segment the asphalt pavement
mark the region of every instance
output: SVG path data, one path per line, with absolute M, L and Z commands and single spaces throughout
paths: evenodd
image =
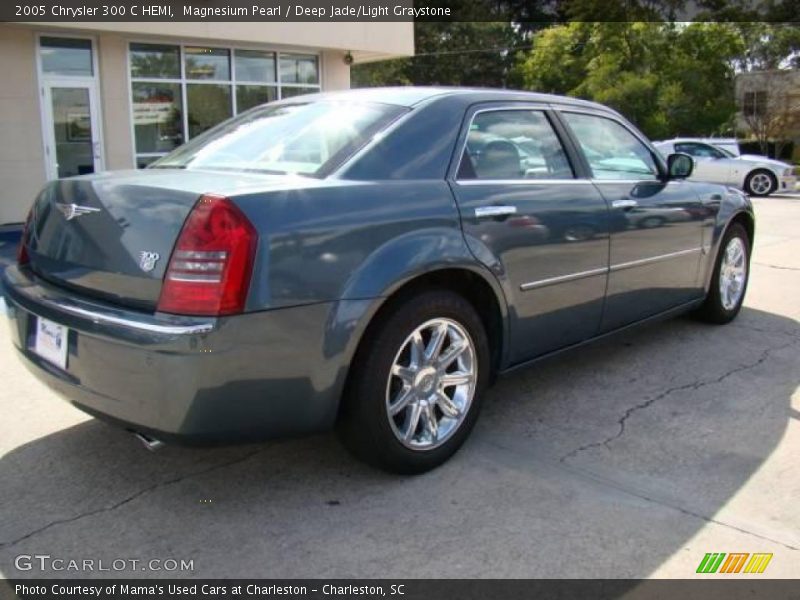
M 681 317 L 578 350 L 504 378 L 490 391 L 479 424 L 462 450 L 445 466 L 419 477 L 390 476 L 354 462 L 331 435 L 228 448 L 192 449 L 169 446 L 156 453 L 148 452 L 128 434 L 92 419 L 59 400 L 22 367 L 8 341 L 8 323 L 0 323 L 0 572 L 5 577 L 61 576 L 218 577 L 579 577 L 691 577 L 707 552 L 773 553 L 763 577 L 800 577 L 800 469 L 800 197 L 756 199 L 757 235 L 750 287 L 741 316 L 729 326 L 709 326 Z M 192 571 L 156 571 L 128 566 L 121 572 L 53 571 L 23 557 L 36 555 L 110 563 L 116 559 L 192 561 Z

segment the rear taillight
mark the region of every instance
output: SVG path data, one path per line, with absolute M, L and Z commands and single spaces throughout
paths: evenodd
M 187 315 L 228 315 L 243 312 L 249 287 L 257 241 L 257 233 L 243 213 L 227 198 L 214 195 L 203 195 L 195 206 L 184 224 L 174 249 L 165 275 L 157 310 L 163 312 Z
M 29 229 L 31 225 L 33 210 L 29 211 L 29 212 L 24 225 L 19 245 L 17 251 L 17 264 L 21 266 L 25 265 L 29 263 L 29 256 L 27 247 L 29 236 Z

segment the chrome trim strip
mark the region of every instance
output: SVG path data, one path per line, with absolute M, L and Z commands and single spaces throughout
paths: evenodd
M 194 321 L 186 324 L 155 323 L 155 317 L 146 316 L 146 320 L 138 320 L 124 317 L 124 311 L 111 308 L 103 312 L 78 305 L 81 304 L 66 297 L 56 297 L 40 286 L 31 286 L 25 285 L 20 275 L 13 273 L 13 267 L 6 270 L 6 293 L 9 312 L 17 308 L 37 316 L 41 316 L 37 307 L 59 312 L 90 321 L 95 324 L 121 327 L 132 331 L 168 335 L 195 335 L 208 333 L 214 330 L 216 323 L 216 318 L 187 317 L 183 319 Z
M 522 284 L 519 288 L 523 291 L 526 291 L 555 284 L 568 282 L 588 277 L 606 274 L 609 268 L 604 267 L 550 278 Z
M 523 178 L 519 179 L 464 179 L 454 181 L 458 185 L 468 186 L 483 185 L 523 185 L 562 184 L 584 184 L 591 185 L 592 181 L 588 179 L 532 179 L 528 179 Z
M 192 335 L 208 333 L 213 330 L 214 324 L 209 322 L 192 325 L 163 325 L 141 322 L 96 312 L 48 300 L 38 299 L 44 303 L 49 304 L 54 309 L 63 311 L 80 317 L 89 319 L 96 324 L 109 324 L 146 332 L 173 335 Z
M 626 269 L 645 265 L 695 253 L 702 252 L 702 247 L 696 247 L 698 248 L 689 249 L 656 256 L 617 264 L 610 267 L 610 272 L 614 272 Z
M 616 264 L 608 268 L 604 267 L 535 281 L 526 283 L 520 285 L 521 291 L 527 291 L 556 284 L 569 282 L 585 278 L 614 272 L 646 265 L 703 251 L 702 247 L 689 249 L 623 263 Z

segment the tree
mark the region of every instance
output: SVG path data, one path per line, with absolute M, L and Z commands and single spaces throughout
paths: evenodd
M 549 28 L 535 37 L 533 49 L 521 59 L 517 70 L 526 88 L 539 91 L 577 96 L 610 105 L 629 117 L 653 138 L 718 133 L 731 126 L 735 110 L 733 57 L 742 51 L 741 40 L 732 26 L 719 23 L 696 23 L 681 25 L 659 22 L 576 22 Z
M 352 84 L 356 87 L 383 85 L 455 85 L 485 87 L 507 87 L 518 84 L 514 79 L 517 50 L 529 45 L 532 34 L 544 27 L 555 18 L 564 18 L 550 4 L 558 5 L 558 0 L 460 0 L 455 4 L 450 0 L 431 0 L 426 6 L 448 6 L 455 11 L 457 20 L 416 21 L 414 25 L 415 41 L 415 57 L 406 58 L 354 66 L 351 71 Z
M 351 72 L 354 87 L 364 87 L 378 85 L 451 85 L 493 87 L 507 87 L 509 74 L 514 64 L 514 48 L 521 44 L 521 36 L 511 22 L 416 22 L 415 27 L 415 57 L 354 66 Z

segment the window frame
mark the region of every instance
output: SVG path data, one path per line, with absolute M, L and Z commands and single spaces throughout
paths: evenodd
M 166 156 L 170 152 L 137 152 L 133 105 L 133 83 L 168 83 L 180 85 L 181 124 L 183 133 L 183 145 L 192 139 L 189 135 L 187 85 L 207 85 L 228 86 L 231 91 L 231 117 L 241 114 L 237 105 L 237 85 L 258 86 L 275 89 L 277 101 L 283 98 L 282 88 L 314 88 L 316 92 L 322 91 L 324 70 L 323 55 L 318 51 L 300 49 L 288 51 L 246 43 L 233 45 L 209 43 L 208 41 L 178 41 L 161 38 L 144 39 L 140 38 L 126 38 L 127 100 L 129 104 L 129 121 L 133 162 L 133 169 L 139 169 L 138 162 L 140 158 L 150 158 L 154 160 Z M 132 76 L 132 57 L 131 46 L 135 44 L 169 46 L 179 48 L 179 78 L 136 77 Z M 191 79 L 186 76 L 185 61 L 185 48 L 210 48 L 228 51 L 230 78 L 226 80 L 212 79 Z M 271 82 L 240 80 L 236 78 L 235 54 L 237 50 L 266 52 L 273 54 L 275 61 L 275 81 Z M 312 56 L 316 58 L 318 73 L 318 84 L 304 84 L 284 83 L 280 82 L 280 60 L 282 55 Z
M 485 103 L 469 107 L 465 113 L 447 176 L 448 180 L 459 185 L 532 185 L 589 182 L 580 163 L 576 160 L 575 149 L 572 141 L 566 134 L 560 121 L 554 114 L 553 108 L 547 104 L 537 103 L 501 103 Z M 534 178 L 502 179 L 458 178 L 462 162 L 466 152 L 469 133 L 476 117 L 480 114 L 491 112 L 509 112 L 512 111 L 539 112 L 544 115 L 563 150 L 573 172 L 573 178 Z
M 65 32 L 36 31 L 34 37 L 34 57 L 36 64 L 36 80 L 42 138 L 41 137 L 45 176 L 50 179 L 56 156 L 51 156 L 51 139 L 48 130 L 50 108 L 47 104 L 45 89 L 50 82 L 63 82 L 65 86 L 87 84 L 93 87 L 94 101 L 92 108 L 95 112 L 97 142 L 99 143 L 99 171 L 105 170 L 107 165 L 105 144 L 103 106 L 104 102 L 100 70 L 99 49 L 97 36 L 88 34 Z M 81 39 L 90 41 L 91 45 L 93 76 L 57 75 L 46 73 L 42 70 L 41 42 L 42 38 L 54 38 Z M 53 145 L 52 152 L 56 152 Z
M 573 143 L 575 150 L 579 155 L 591 181 L 597 183 L 638 183 L 644 181 L 656 181 L 669 182 L 668 173 L 665 161 L 649 139 L 648 139 L 629 123 L 613 114 L 597 110 L 585 109 L 570 106 L 557 108 L 555 112 Z M 564 116 L 565 113 L 569 113 L 597 117 L 615 122 L 626 130 L 646 148 L 656 166 L 657 173 L 655 179 L 628 178 L 624 179 L 599 179 L 595 177 L 594 172 L 576 134 L 572 129 Z

